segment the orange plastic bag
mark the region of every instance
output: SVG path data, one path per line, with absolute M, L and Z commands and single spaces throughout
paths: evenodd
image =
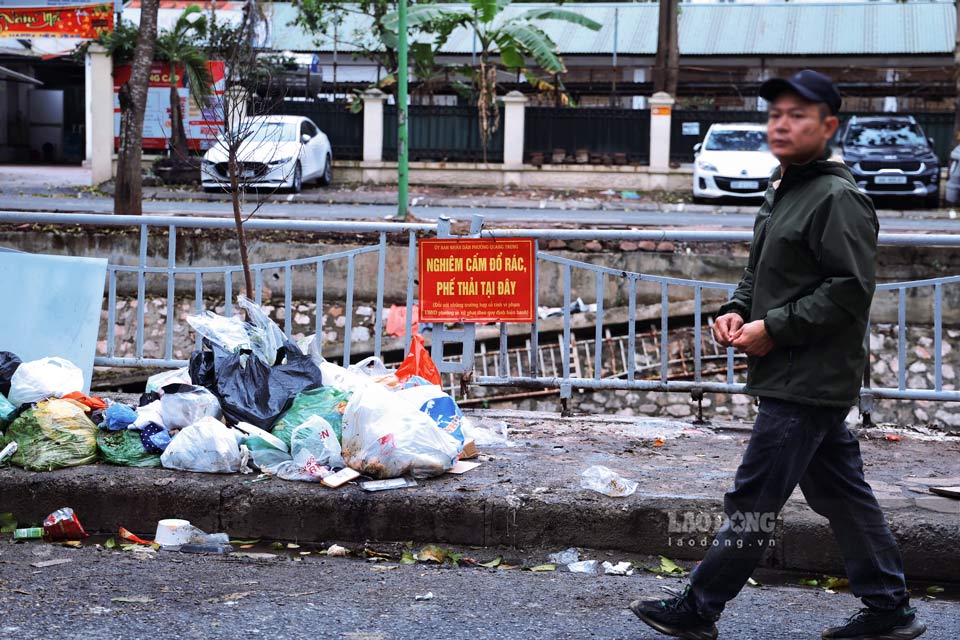
M 401 382 L 405 382 L 413 376 L 419 376 L 436 385 L 441 385 L 441 379 L 439 371 L 424 345 L 424 341 L 422 335 L 414 335 L 409 352 L 397 370 L 395 375 Z
M 80 392 L 73 392 L 61 397 L 64 399 L 73 400 L 88 407 L 93 410 L 99 410 L 106 409 L 107 405 L 101 398 L 88 396 L 85 395 Z

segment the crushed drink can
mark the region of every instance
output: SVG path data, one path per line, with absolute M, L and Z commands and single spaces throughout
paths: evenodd
M 76 540 L 89 535 L 84 530 L 72 508 L 67 507 L 56 510 L 52 513 L 44 520 L 43 529 L 47 537 L 53 540 Z
M 15 540 L 36 539 L 41 539 L 44 535 L 44 529 L 41 527 L 31 527 L 29 528 L 19 528 L 14 530 L 14 534 L 13 536 Z

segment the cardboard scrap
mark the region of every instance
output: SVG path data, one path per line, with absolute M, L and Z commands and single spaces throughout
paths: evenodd
M 322 479 L 320 483 L 331 488 L 338 488 L 351 481 L 361 476 L 361 474 L 355 470 L 348 467 Z
M 447 472 L 451 474 L 459 475 L 467 472 L 481 466 L 479 462 L 469 462 L 460 460 Z
M 465 441 L 462 451 L 459 456 L 459 460 L 468 460 L 477 458 L 479 456 L 479 452 L 476 446 L 474 439 L 470 439 Z

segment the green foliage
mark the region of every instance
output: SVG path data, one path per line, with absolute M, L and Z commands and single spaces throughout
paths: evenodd
M 196 5 L 189 5 L 178 18 L 172 29 L 165 29 L 157 37 L 155 48 L 155 58 L 168 63 L 173 67 L 174 73 L 181 68 L 191 89 L 191 93 L 198 104 L 205 104 L 210 95 L 210 75 L 206 67 L 207 57 L 199 42 L 206 38 L 207 32 L 207 20 L 202 9 Z M 172 74 L 171 83 L 177 82 Z

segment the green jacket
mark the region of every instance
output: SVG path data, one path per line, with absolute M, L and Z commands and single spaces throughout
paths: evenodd
M 791 166 L 777 188 L 773 186 L 781 177 L 779 168 L 775 171 L 756 220 L 748 266 L 731 300 L 720 308 L 720 313 L 736 312 L 747 321 L 762 320 L 776 346 L 765 356 L 748 358 L 747 394 L 821 406 L 851 406 L 858 398 L 865 365 L 865 333 L 875 285 L 875 265 L 879 225 L 871 199 L 859 192 L 849 170 L 843 164 L 822 159 L 803 165 Z

